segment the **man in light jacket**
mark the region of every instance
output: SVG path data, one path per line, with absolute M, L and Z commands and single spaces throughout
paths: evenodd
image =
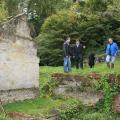
M 118 53 L 118 47 L 116 43 L 112 41 L 114 40 L 111 38 L 108 39 L 108 44 L 106 50 L 106 61 L 108 68 L 112 68 L 110 69 L 114 68 L 114 64 L 116 56 Z M 111 63 L 111 64 L 110 65 L 110 63 Z

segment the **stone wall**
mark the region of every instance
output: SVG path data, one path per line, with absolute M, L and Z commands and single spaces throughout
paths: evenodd
M 22 100 L 28 98 L 33 98 L 38 95 L 38 92 L 37 93 L 36 90 L 38 91 L 39 90 L 39 60 L 37 56 L 37 49 L 35 43 L 32 39 L 30 35 L 30 29 L 27 23 L 27 18 L 25 14 L 21 14 L 13 18 L 7 22 L 0 25 L 0 98 L 4 99 L 6 101 L 5 97 L 6 98 L 8 98 L 7 101 L 12 101 L 12 99 L 17 98 L 17 100 L 22 99 Z M 25 90 L 30 92 L 27 92 L 23 93 Z M 12 92 L 7 92 L 10 91 Z M 4 97 L 3 95 L 4 92 Z M 15 91 L 15 95 L 14 93 Z M 18 91 L 18 95 L 17 93 Z
M 99 100 L 103 99 L 103 95 L 101 91 L 96 91 L 94 88 L 93 83 L 98 80 L 99 76 L 98 74 L 94 74 L 94 80 L 95 81 L 91 80 L 90 80 L 93 76 L 92 74 L 87 76 L 87 75 L 85 76 L 75 75 L 69 74 L 56 73 L 52 74 L 52 80 L 57 82 L 57 84 L 58 84 L 54 90 L 54 94 L 56 95 L 60 95 L 69 97 L 73 97 L 78 99 L 85 105 L 90 106 L 94 106 Z
M 87 75 L 82 75 L 84 76 L 78 75 L 67 74 L 59 73 L 55 73 L 53 74 L 52 75 L 52 81 L 56 83 L 55 89 L 53 91 L 55 95 L 60 95 L 69 97 L 73 97 L 79 99 L 84 105 L 91 106 L 95 106 L 97 102 L 102 101 L 104 98 L 104 92 L 101 90 L 96 89 L 96 85 L 100 84 L 100 82 L 102 75 L 101 75 L 98 73 L 91 73 Z M 107 78 L 108 76 L 108 82 L 111 87 L 112 88 L 113 88 L 117 85 L 120 85 L 120 74 L 110 73 L 106 74 L 106 76 Z M 116 113 L 120 113 L 120 92 L 118 89 L 118 94 L 113 97 L 112 110 L 112 111 Z

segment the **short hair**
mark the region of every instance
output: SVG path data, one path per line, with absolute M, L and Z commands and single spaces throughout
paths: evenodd
M 115 38 L 111 37 L 109 38 L 108 39 L 108 40 L 111 39 L 113 40 Z
M 65 36 L 64 38 L 64 42 L 65 41 L 69 38 L 71 37 L 69 36 Z
M 66 41 L 67 37 L 65 35 L 64 37 L 64 41 Z

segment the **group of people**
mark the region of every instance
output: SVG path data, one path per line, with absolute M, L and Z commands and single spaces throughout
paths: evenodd
M 118 45 L 114 42 L 112 38 L 110 38 L 109 37 L 108 42 L 106 49 L 106 61 L 108 68 L 112 68 L 110 69 L 114 68 L 114 64 L 116 56 L 118 53 Z M 72 71 L 71 62 L 71 48 L 70 44 L 71 38 L 69 37 L 68 36 L 65 40 L 64 44 L 63 44 L 64 60 L 64 72 L 70 72 Z M 75 58 L 76 64 L 76 69 L 80 69 L 79 68 L 83 69 L 83 49 L 87 48 L 86 47 L 82 45 L 79 41 L 80 40 L 77 40 L 75 45 L 73 49 L 73 58 Z M 90 53 L 88 59 L 88 63 L 90 68 L 93 68 L 95 64 L 95 55 L 94 53 Z

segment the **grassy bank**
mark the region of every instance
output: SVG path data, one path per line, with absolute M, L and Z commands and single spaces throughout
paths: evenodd
M 33 100 L 28 100 L 15 102 L 13 103 L 9 103 L 4 106 L 5 110 L 5 111 L 10 112 L 18 112 L 28 114 L 32 114 L 30 115 L 44 117 L 49 115 L 50 111 L 58 108 L 63 105 L 72 104 L 72 102 L 76 101 L 75 99 L 71 98 L 62 99 L 58 98 L 54 98 L 54 99 L 48 96 L 49 97 L 43 97 L 40 95 L 39 97 Z M 115 64 L 115 69 L 111 70 L 110 70 L 107 68 L 105 63 L 96 65 L 95 68 L 91 69 L 86 66 L 83 70 L 76 70 L 73 66 L 72 73 L 70 74 L 74 74 L 83 75 L 88 74 L 92 72 L 96 72 L 101 74 L 112 73 L 120 73 L 120 62 L 118 59 Z M 40 67 L 40 88 L 42 88 L 51 78 L 51 74 L 54 73 L 63 73 L 63 67 L 57 67 L 43 66 L 45 67 Z M 41 90 L 40 92 L 42 92 Z
M 78 70 L 77 71 L 75 67 L 72 68 L 72 72 L 70 74 L 85 75 L 93 72 L 102 74 L 105 75 L 103 74 L 114 73 L 120 73 L 120 59 L 118 59 L 115 63 L 115 68 L 111 70 L 107 68 L 106 63 L 99 64 L 95 65 L 95 67 L 91 69 L 87 66 L 85 66 L 83 70 L 80 69 Z M 63 68 L 62 66 L 60 67 L 55 67 L 47 66 L 43 66 L 45 67 L 40 67 L 40 75 L 41 81 L 40 81 L 42 86 L 44 84 L 48 81 L 49 81 L 50 77 L 51 74 L 56 73 L 65 73 L 63 72 Z

